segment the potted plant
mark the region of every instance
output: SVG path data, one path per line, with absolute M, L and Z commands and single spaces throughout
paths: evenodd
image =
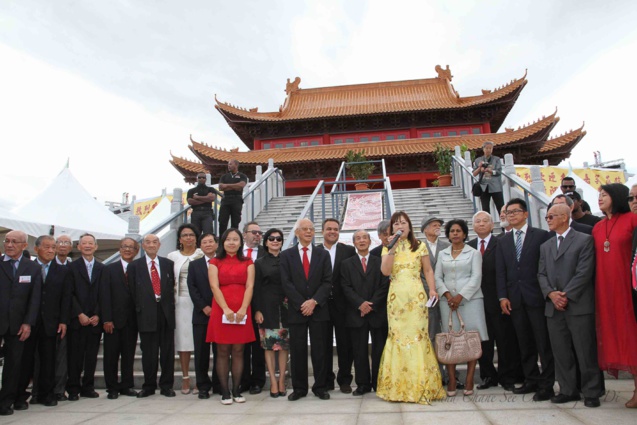
M 437 166 L 438 166 L 439 176 L 438 178 L 440 187 L 451 186 L 451 178 L 452 180 L 451 171 L 453 151 L 450 148 L 442 146 L 441 144 L 437 144 L 434 152 L 434 156 Z
M 357 151 L 349 150 L 346 155 L 345 159 L 346 163 L 346 167 L 354 178 L 356 180 L 367 180 L 374 170 L 375 166 L 373 163 L 363 163 L 369 160 L 365 157 L 365 150 Z M 356 183 L 355 186 L 356 190 L 365 190 L 369 189 L 369 185 L 366 183 Z M 357 163 L 355 164 L 349 164 L 351 163 Z

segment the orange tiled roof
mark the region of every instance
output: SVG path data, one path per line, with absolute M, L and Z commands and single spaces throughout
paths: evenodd
M 573 130 L 565 133 L 559 136 L 547 140 L 543 147 L 537 152 L 540 154 L 553 151 L 570 145 L 574 142 L 578 142 L 586 135 L 586 131 L 583 131 L 584 124 L 579 129 Z
M 170 163 L 177 168 L 185 171 L 189 173 L 207 172 L 203 165 L 203 164 L 175 156 L 171 154 L 171 158 Z
M 271 157 L 275 164 L 298 163 L 327 160 L 342 159 L 350 149 L 365 149 L 366 156 L 371 159 L 395 156 L 402 156 L 434 152 L 437 143 L 452 148 L 457 145 L 466 144 L 471 150 L 480 148 L 486 140 L 493 141 L 496 146 L 505 146 L 528 138 L 553 127 L 559 119 L 555 113 L 517 130 L 509 129 L 502 133 L 456 136 L 450 137 L 426 138 L 347 144 L 314 146 L 263 150 L 257 150 L 242 152 L 221 150 L 193 141 L 190 149 L 201 159 L 205 158 L 222 162 L 226 162 L 232 159 L 237 159 L 243 164 L 266 164 Z
M 234 121 L 229 115 L 253 121 L 262 121 L 269 122 L 345 116 L 380 114 L 384 113 L 465 108 L 490 103 L 522 89 L 527 84 L 526 75 L 494 90 L 482 90 L 482 94 L 477 96 L 461 97 L 451 83 L 452 75 L 447 67 L 446 71 L 437 65 L 438 78 L 341 86 L 307 89 L 299 89 L 300 77 L 292 83 L 288 82 L 286 90 L 287 96 L 284 103 L 277 112 L 258 112 L 258 108 L 245 109 L 221 102 L 215 98 L 217 103 L 216 108 L 230 121 Z

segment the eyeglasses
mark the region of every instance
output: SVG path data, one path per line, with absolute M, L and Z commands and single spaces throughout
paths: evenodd
M 263 235 L 263 232 L 259 230 L 251 230 L 245 233 L 251 233 L 253 235 L 257 236 L 257 235 L 259 236 Z
M 72 245 L 72 242 L 68 241 L 57 241 L 56 244 L 59 245 L 64 246 L 68 246 Z
M 135 250 L 135 246 L 129 245 L 122 245 L 120 248 L 120 249 L 125 250 Z
M 629 203 L 634 202 L 637 197 L 635 196 L 629 196 L 628 195 L 627 200 Z
M 27 242 L 25 241 L 13 240 L 9 239 L 6 239 L 2 242 L 6 245 L 7 245 L 14 244 L 12 245 L 23 244 Z
M 283 237 L 279 236 L 270 236 L 266 239 L 271 242 L 278 241 L 276 242 L 281 242 L 283 241 Z
M 575 189 L 576 185 L 574 184 L 572 185 L 561 185 L 562 188 L 567 189 Z
M 557 217 L 564 215 L 565 214 L 548 214 L 545 218 L 546 221 L 550 221 Z
M 524 213 L 524 211 L 520 209 L 515 209 L 517 210 L 508 210 L 504 213 L 509 216 L 511 215 L 514 215 L 520 213 Z

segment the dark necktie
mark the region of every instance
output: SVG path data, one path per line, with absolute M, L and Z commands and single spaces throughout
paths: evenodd
M 558 251 L 564 239 L 564 237 L 563 236 L 559 236 L 558 239 Z
M 480 251 L 481 255 L 484 255 L 485 249 L 485 241 L 483 238 L 480 242 Z
M 522 249 L 522 240 L 521 235 L 522 237 L 523 231 L 518 229 L 515 233 L 516 237 L 515 247 L 516 251 L 516 258 L 519 263 L 521 255 Z
M 361 259 L 363 271 L 366 273 L 367 268 L 366 263 L 366 259 L 367 258 L 363 257 Z
M 303 267 L 305 274 L 306 279 L 309 279 L 310 261 L 309 263 L 308 253 L 307 255 L 308 248 L 306 247 L 302 247 L 303 252 L 303 256 L 302 261 Z
M 156 296 L 160 296 L 161 292 L 160 279 L 157 269 L 155 265 L 155 260 L 151 261 L 151 280 L 153 289 Z
M 47 264 L 43 264 L 41 265 L 42 271 L 42 282 L 44 285 L 48 272 L 49 265 Z
M 9 261 L 12 269 L 12 274 L 14 278 L 16 275 L 19 262 L 18 261 L 14 259 L 10 259 Z

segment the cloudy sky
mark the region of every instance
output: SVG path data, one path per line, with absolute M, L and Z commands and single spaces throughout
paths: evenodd
M 632 0 L 484 1 L 365 1 L 353 0 L 333 1 L 101 0 L 4 0 L 0 2 L 0 139 L 4 152 L 1 170 L 0 207 L 14 208 L 41 192 L 70 159 L 71 171 L 97 199 L 118 201 L 124 191 L 142 198 L 159 194 L 162 188 L 185 187 L 181 176 L 169 163 L 170 153 L 195 159 L 188 149 L 190 133 L 195 140 L 218 146 L 246 149 L 214 108 L 214 96 L 242 107 L 259 107 L 260 111 L 276 110 L 284 102 L 286 78 L 302 77 L 301 88 L 434 77 L 435 64 L 450 65 L 454 77 L 453 84 L 462 96 L 478 95 L 481 89 L 493 89 L 528 72 L 529 82 L 503 126 L 520 126 L 557 110 L 561 119 L 553 135 L 584 125 L 588 133 L 570 157 L 573 167 L 594 159 L 591 152 L 600 150 L 604 160 L 624 158 L 632 171 L 637 172 L 637 149 L 630 122 L 635 121 L 637 29 L 637 8 Z

